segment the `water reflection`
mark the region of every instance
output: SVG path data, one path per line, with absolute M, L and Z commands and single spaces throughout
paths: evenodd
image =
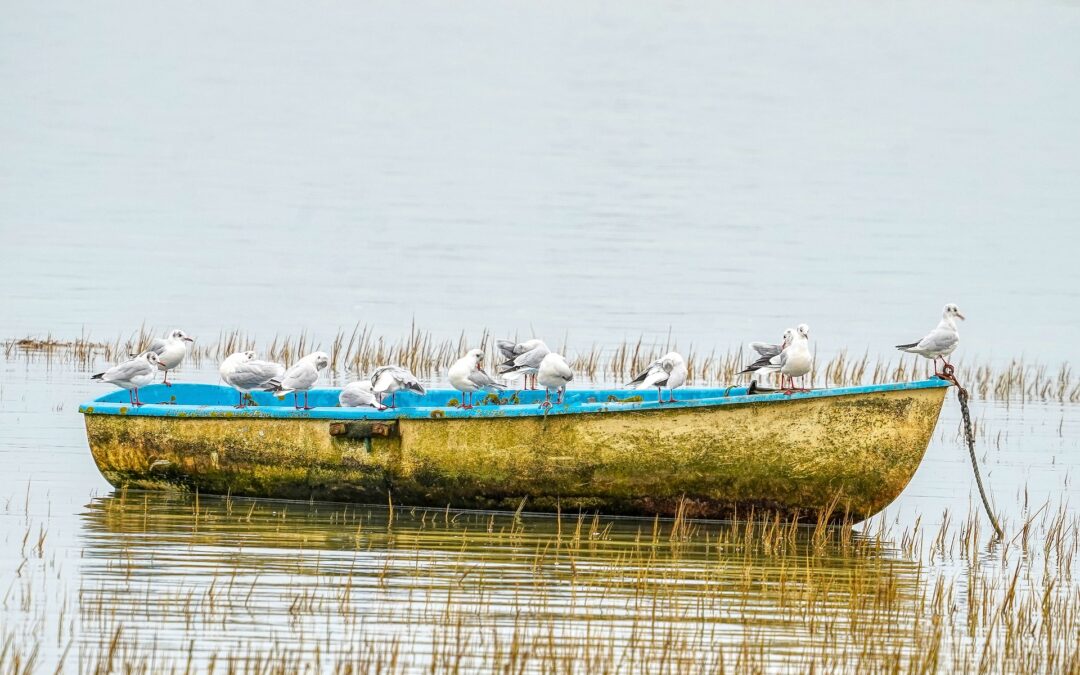
M 444 660 L 487 667 L 508 661 L 539 668 L 589 653 L 601 664 L 616 665 L 627 661 L 715 664 L 750 645 L 769 646 L 760 659 L 798 662 L 811 654 L 807 643 L 835 646 L 862 639 L 867 625 L 905 649 L 901 636 L 916 631 L 921 570 L 880 541 L 838 527 L 823 531 L 774 523 L 756 526 L 611 518 L 580 514 L 559 518 L 539 515 L 384 508 L 121 492 L 89 502 L 83 516 L 80 612 L 87 641 L 111 641 L 122 626 L 119 642 L 137 655 L 139 645 L 170 643 L 202 660 L 263 644 L 269 655 L 279 647 L 337 661 L 397 658 L 411 665 Z M 407 658 L 395 645 L 409 645 Z

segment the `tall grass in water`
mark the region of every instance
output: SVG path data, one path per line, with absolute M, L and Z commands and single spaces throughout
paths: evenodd
M 27 517 L 23 548 L 8 562 L 18 570 L 5 594 L 0 642 L 0 672 L 53 671 L 58 660 L 70 672 L 434 672 L 764 672 L 1075 672 L 1080 666 L 1080 590 L 1070 572 L 1078 551 L 1080 521 L 1064 508 L 1045 504 L 1008 527 L 1010 540 L 991 548 L 979 514 L 943 515 L 940 526 L 892 532 L 885 522 L 802 525 L 770 515 L 749 513 L 738 523 L 667 520 L 610 519 L 582 512 L 553 517 L 396 508 L 392 519 L 384 508 L 119 493 L 87 506 L 78 586 L 69 588 L 39 524 Z
M 261 343 L 253 336 L 238 331 L 222 332 L 214 337 L 199 336 L 189 355 L 195 366 L 215 365 L 232 353 L 244 350 L 257 350 L 262 357 L 290 364 L 311 351 L 324 350 L 330 357 L 330 370 L 337 373 L 368 374 L 378 366 L 396 363 L 407 367 L 423 378 L 440 377 L 453 362 L 471 348 L 480 344 L 489 351 L 488 364 L 498 363 L 492 334 L 485 329 L 477 336 L 460 335 L 452 339 L 438 339 L 414 326 L 398 340 L 375 335 L 370 326 L 357 325 L 349 331 L 339 330 L 328 343 L 317 342 L 305 333 L 293 336 L 275 335 L 270 341 Z M 1000 400 L 1080 402 L 1080 378 L 1075 377 L 1068 363 L 1055 368 L 1018 359 L 1001 366 L 983 362 L 958 360 L 957 377 L 976 398 Z M 70 341 L 53 337 L 10 339 L 1 342 L 5 358 L 68 362 L 85 369 L 105 366 L 141 352 L 160 331 L 141 327 L 136 333 L 106 341 L 94 340 L 85 335 Z M 867 351 L 857 356 L 843 350 L 826 359 L 815 359 L 813 371 L 806 377 L 807 386 L 830 387 L 912 381 L 926 378 L 932 372 L 926 359 L 901 354 L 891 357 L 871 357 Z M 576 350 L 560 345 L 581 380 L 616 385 L 627 381 L 665 353 L 680 347 L 669 339 L 666 343 L 647 344 L 640 340 Z M 700 351 L 692 345 L 681 351 L 687 361 L 691 385 L 729 385 L 748 381 L 738 374 L 753 357 L 740 348 L 722 353 Z

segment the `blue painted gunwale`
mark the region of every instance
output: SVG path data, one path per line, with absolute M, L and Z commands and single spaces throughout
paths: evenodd
M 603 389 L 573 389 L 567 391 L 564 403 L 554 404 L 546 411 L 538 404 L 543 401 L 544 391 L 506 391 L 501 393 L 502 399 L 517 394 L 522 403 L 501 405 L 487 404 L 464 410 L 447 404 L 452 399 L 461 400 L 460 392 L 450 389 L 429 390 L 425 396 L 402 392 L 397 395 L 397 408 L 380 411 L 369 408 L 343 408 L 338 406 L 339 388 L 313 389 L 309 396 L 313 410 L 294 410 L 291 394 L 282 400 L 263 392 L 253 392 L 257 406 L 238 409 L 233 407 L 238 398 L 235 390 L 221 385 L 176 383 L 171 386 L 152 385 L 139 389 L 143 407 L 130 406 L 127 391 L 118 389 L 80 405 L 79 412 L 83 414 L 194 418 L 261 418 L 363 420 L 502 418 L 660 410 L 698 409 L 747 404 L 764 404 L 885 392 L 947 387 L 949 383 L 936 377 L 922 381 L 813 390 L 786 395 L 780 392 L 748 395 L 746 387 L 704 388 L 683 388 L 676 390 L 677 402 L 658 405 L 655 390 Z M 639 402 L 608 401 L 609 397 L 620 399 L 639 396 L 644 399 Z

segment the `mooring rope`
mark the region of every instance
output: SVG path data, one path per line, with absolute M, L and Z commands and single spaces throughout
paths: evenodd
M 942 372 L 937 375 L 947 381 L 951 382 L 956 386 L 958 399 L 961 409 L 965 439 L 968 449 L 979 493 L 986 513 L 999 539 L 1004 539 L 1004 533 L 1002 528 L 995 516 L 989 502 L 979 469 L 975 449 L 975 439 L 969 411 L 969 393 L 958 381 L 955 376 L 955 370 L 951 364 L 946 364 Z

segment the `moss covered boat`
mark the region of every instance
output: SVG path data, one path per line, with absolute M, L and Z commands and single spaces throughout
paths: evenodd
M 901 493 L 920 463 L 935 428 L 948 383 L 933 379 L 919 382 L 817 390 L 787 396 L 781 393 L 753 394 L 743 387 L 679 389 L 679 401 L 663 405 L 628 390 L 568 390 L 564 404 L 541 409 L 542 392 L 518 392 L 490 398 L 471 410 L 457 408 L 458 391 L 433 389 L 424 396 L 399 392 L 396 410 L 337 407 L 338 389 L 312 390 L 312 410 L 298 410 L 268 394 L 254 394 L 255 407 L 233 409 L 236 393 L 227 387 L 191 383 L 141 388 L 142 401 L 159 401 L 134 409 L 121 389 L 82 405 L 90 447 L 100 471 L 113 486 L 155 489 L 176 487 L 208 493 L 284 498 L 460 508 L 517 509 L 525 498 L 527 510 L 596 510 L 611 514 L 672 516 L 681 502 L 688 516 L 722 518 L 761 509 L 812 519 L 825 510 L 864 519 L 881 510 Z

